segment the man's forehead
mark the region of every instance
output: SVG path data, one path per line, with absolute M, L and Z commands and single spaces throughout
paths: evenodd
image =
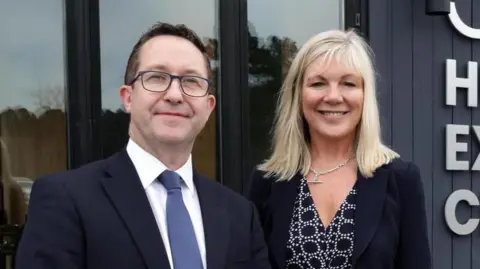
M 140 48 L 139 55 L 139 69 L 146 69 L 170 72 L 195 73 L 202 76 L 207 75 L 208 71 L 207 70 L 204 56 L 198 48 L 192 43 L 184 38 L 172 36 L 158 36 L 160 37 L 155 37 L 148 41 Z
M 160 35 L 162 36 L 157 36 L 150 39 L 144 43 L 140 50 L 141 51 L 160 51 L 173 50 L 181 52 L 186 52 L 184 53 L 203 55 L 199 48 L 195 47 L 197 46 L 187 39 L 182 37 L 169 35 Z

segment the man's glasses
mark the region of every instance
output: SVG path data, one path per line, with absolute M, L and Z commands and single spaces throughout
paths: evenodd
M 130 84 L 131 86 L 136 80 L 140 79 L 143 87 L 145 89 L 152 92 L 163 92 L 169 89 L 173 80 L 174 79 L 178 79 L 183 93 L 189 96 L 196 97 L 202 97 L 208 94 L 210 86 L 210 81 L 202 77 L 188 75 L 184 76 L 180 75 L 172 75 L 167 73 L 156 71 L 140 71 Z

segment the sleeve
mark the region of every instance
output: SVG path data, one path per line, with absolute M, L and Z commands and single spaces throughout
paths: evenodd
M 400 236 L 399 247 L 397 251 L 396 264 L 396 269 L 431 269 L 431 256 L 429 246 L 424 193 L 423 185 L 418 167 L 414 163 L 409 163 L 407 170 L 399 181 L 402 204 L 400 226 Z
M 78 269 L 85 268 L 84 259 L 84 244 L 82 231 L 79 219 L 72 200 L 59 178 L 47 177 L 36 179 L 32 187 L 27 220 L 19 244 L 16 256 L 16 269 L 41 269 L 64 268 Z

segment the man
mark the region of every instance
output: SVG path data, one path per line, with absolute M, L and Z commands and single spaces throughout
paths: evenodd
M 215 99 L 211 92 L 211 72 L 205 48 L 195 33 L 182 25 L 155 24 L 135 45 L 128 61 L 124 85 L 120 87 L 120 95 L 126 110 L 131 115 L 130 126 L 130 139 L 125 149 L 108 159 L 95 162 L 74 170 L 43 177 L 36 180 L 32 189 L 28 218 L 16 257 L 16 269 L 74 269 L 78 268 L 113 269 L 162 269 L 167 268 L 178 269 L 269 268 L 266 246 L 256 212 L 252 204 L 241 196 L 215 182 L 199 175 L 192 167 L 191 153 L 195 138 L 205 125 L 215 105 Z

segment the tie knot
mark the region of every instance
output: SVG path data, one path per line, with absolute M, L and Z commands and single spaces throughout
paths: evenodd
M 173 171 L 169 170 L 165 170 L 159 177 L 160 182 L 162 183 L 167 190 L 168 191 L 177 189 L 179 190 L 182 188 L 181 187 L 180 183 L 181 179 L 180 175 Z

